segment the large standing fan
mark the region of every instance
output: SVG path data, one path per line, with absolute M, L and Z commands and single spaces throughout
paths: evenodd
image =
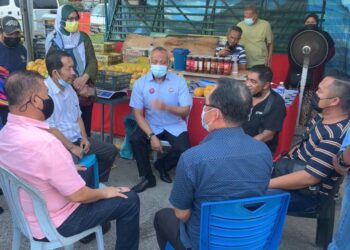
M 299 124 L 299 118 L 300 120 L 301 109 L 308 71 L 309 68 L 314 68 L 320 65 L 326 60 L 328 52 L 328 43 L 326 39 L 322 33 L 318 31 L 314 30 L 303 30 L 295 35 L 291 42 L 290 49 L 290 54 L 293 62 L 302 67 L 302 72 L 300 84 L 300 89 L 299 102 L 297 124 Z

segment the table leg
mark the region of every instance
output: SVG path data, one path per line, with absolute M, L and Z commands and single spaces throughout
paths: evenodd
M 114 138 L 113 131 L 113 127 L 114 113 L 114 109 L 112 104 L 110 104 L 110 132 L 109 130 L 110 137 L 110 141 L 113 145 L 113 136 Z
M 104 141 L 104 104 L 101 104 L 101 126 L 100 131 L 101 141 Z

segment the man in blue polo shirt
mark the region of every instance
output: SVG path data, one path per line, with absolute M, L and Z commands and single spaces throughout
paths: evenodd
M 170 202 L 175 208 L 166 208 L 157 212 L 154 221 L 159 248 L 163 250 L 168 240 L 176 249 L 190 249 L 195 250 L 199 249 L 199 240 L 201 209 L 201 204 L 205 202 L 222 201 L 264 195 L 267 189 L 272 169 L 272 157 L 269 149 L 263 142 L 256 140 L 245 134 L 241 126 L 248 118 L 252 104 L 252 98 L 249 90 L 243 83 L 227 78 L 219 79 L 219 84 L 206 98 L 202 113 L 202 126 L 210 132 L 201 144 L 188 150 L 181 155 L 177 166 L 175 182 L 170 197 Z
M 184 79 L 174 74 L 167 72 L 169 61 L 167 50 L 161 47 L 156 47 L 151 53 L 150 59 L 151 71 L 143 77 L 136 81 L 131 95 L 130 106 L 133 108 L 138 128 L 131 137 L 130 141 L 137 164 L 140 176 L 142 177 L 141 182 L 131 189 L 137 192 L 142 192 L 147 188 L 156 186 L 156 181 L 151 168 L 149 157 L 149 153 L 150 145 L 153 150 L 161 152 L 163 151 L 160 140 L 166 140 L 171 144 L 172 150 L 163 157 L 154 163 L 155 168 L 159 171 L 161 180 L 171 184 L 172 180 L 166 171 L 176 166 L 180 154 L 189 148 L 189 142 L 187 129 L 186 118 L 189 114 L 192 101 L 188 88 Z

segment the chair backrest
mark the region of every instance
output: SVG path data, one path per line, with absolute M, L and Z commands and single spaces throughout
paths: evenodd
M 218 202 L 202 203 L 201 214 L 200 250 L 244 249 L 248 250 L 253 249 L 265 249 L 272 250 L 278 248 L 282 233 L 288 206 L 289 202 L 289 193 L 284 193 L 273 195 L 249 198 L 237 200 Z
M 2 189 L 10 211 L 14 225 L 29 239 L 33 239 L 33 236 L 26 218 L 24 214 L 20 200 L 20 190 L 22 190 L 28 194 L 32 200 L 33 204 L 34 211 L 39 224 L 46 238 L 51 242 L 56 241 L 62 242 L 62 237 L 57 231 L 53 225 L 49 216 L 47 209 L 46 204 L 40 193 L 30 185 L 12 173 L 8 170 L 0 166 L 0 185 Z

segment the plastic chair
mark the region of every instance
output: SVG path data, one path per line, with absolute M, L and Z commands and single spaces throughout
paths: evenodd
M 336 200 L 338 192 L 343 181 L 343 178 L 338 178 L 338 179 L 333 188 L 328 194 L 329 195 L 324 195 L 320 194 L 320 205 L 316 211 L 312 213 L 288 213 L 289 216 L 301 217 L 308 218 L 312 218 L 317 219 L 317 223 L 315 244 L 319 247 L 325 250 L 328 249 L 328 246 L 332 240 L 334 225 L 335 216 Z
M 45 201 L 37 190 L 16 176 L 8 170 L 0 167 L 0 183 L 12 217 L 13 227 L 13 231 L 12 250 L 20 250 L 21 233 L 29 239 L 32 250 L 45 249 L 55 249 L 63 246 L 67 250 L 73 250 L 73 244 L 77 241 L 92 233 L 96 233 L 97 245 L 97 250 L 104 250 L 104 246 L 102 230 L 100 225 L 70 237 L 65 237 L 59 234 L 53 225 L 48 213 Z M 33 237 L 28 223 L 23 211 L 19 196 L 20 190 L 25 191 L 31 198 L 33 203 L 33 207 L 36 217 L 45 237 L 47 238 L 49 242 L 36 241 Z
M 93 167 L 94 182 L 94 186 L 95 188 L 99 188 L 99 168 L 97 159 L 95 154 L 90 154 L 85 156 L 81 159 L 80 159 L 79 163 L 87 168 Z
M 243 250 L 260 249 L 273 250 L 278 248 L 282 233 L 290 197 L 289 193 L 283 193 L 274 195 L 264 196 L 219 202 L 209 202 L 203 203 L 201 208 L 200 247 L 201 250 L 208 250 L 237 249 Z M 173 249 L 168 241 L 165 250 Z

